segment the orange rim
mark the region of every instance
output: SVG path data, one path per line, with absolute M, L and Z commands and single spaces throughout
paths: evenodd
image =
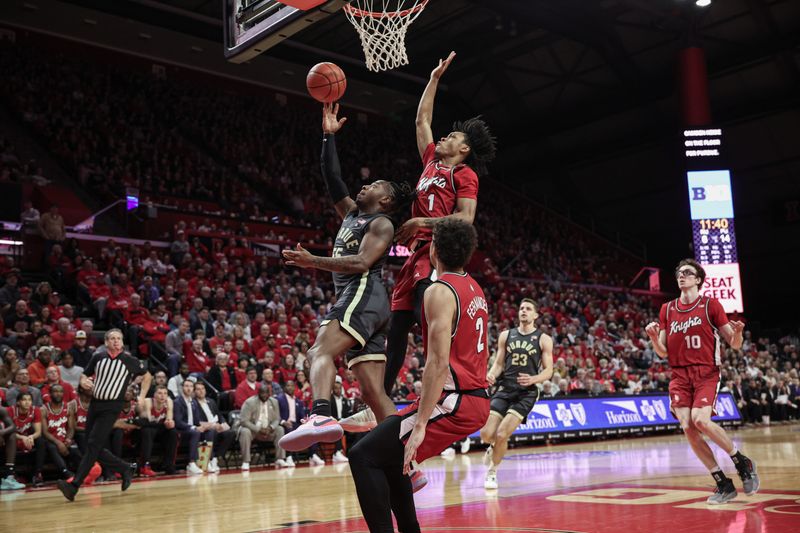
M 353 16 L 364 18 L 368 17 L 375 18 L 385 18 L 404 17 L 414 13 L 420 11 L 425 7 L 429 0 L 422 0 L 415 6 L 401 11 L 381 12 L 367 11 L 352 7 L 349 3 L 342 8 Z

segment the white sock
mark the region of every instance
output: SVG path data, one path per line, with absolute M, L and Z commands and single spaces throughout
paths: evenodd
M 734 445 L 731 451 L 730 453 L 729 451 L 729 456 L 735 456 L 739 451 L 735 445 Z
M 711 475 L 717 472 L 721 472 L 721 468 L 718 465 L 714 467 L 710 470 Z

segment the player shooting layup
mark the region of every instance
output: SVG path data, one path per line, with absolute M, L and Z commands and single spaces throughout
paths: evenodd
M 759 490 L 759 480 L 753 461 L 739 452 L 723 428 L 711 420 L 719 387 L 721 356 L 720 334 L 733 349 L 739 349 L 742 345 L 743 322 L 729 321 L 718 299 L 701 296 L 699 292 L 707 275 L 701 265 L 692 259 L 684 259 L 678 265 L 675 273 L 681 293 L 679 298 L 662 305 L 658 323 L 652 322 L 645 328 L 657 354 L 667 358 L 673 374 L 669 384 L 670 404 L 695 454 L 709 470 L 717 485 L 715 492 L 706 501 L 710 504 L 722 504 L 734 499 L 738 495 L 732 480 L 726 476 L 717 463 L 713 452 L 702 436 L 708 437 L 730 456 L 743 483 L 745 494 L 753 495 Z

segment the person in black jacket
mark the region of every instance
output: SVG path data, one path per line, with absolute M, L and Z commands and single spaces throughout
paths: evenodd
M 224 411 L 229 411 L 233 406 L 233 395 L 237 386 L 237 382 L 235 372 L 232 367 L 227 366 L 229 356 L 222 351 L 216 355 L 215 364 L 206 375 L 206 379 L 213 389 L 208 390 L 208 396 L 217 401 L 220 408 Z

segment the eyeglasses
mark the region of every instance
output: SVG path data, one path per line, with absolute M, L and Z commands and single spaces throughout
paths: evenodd
M 687 277 L 692 276 L 696 276 L 697 274 L 694 270 L 688 269 L 683 269 L 675 271 L 676 278 L 678 278 L 682 276 Z

